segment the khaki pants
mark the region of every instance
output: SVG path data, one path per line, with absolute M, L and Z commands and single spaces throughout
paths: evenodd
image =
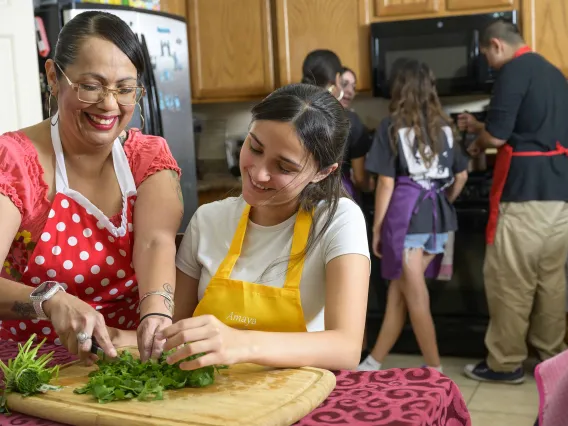
M 485 343 L 489 353 L 487 362 L 492 371 L 509 372 L 518 368 L 527 357 L 527 342 L 536 349 L 542 361 L 554 356 L 564 350 L 566 289 L 565 265 L 568 254 L 568 203 L 562 202 L 532 202 L 501 203 L 498 224 L 494 244 L 487 247 L 484 265 L 484 279 L 490 317 Z

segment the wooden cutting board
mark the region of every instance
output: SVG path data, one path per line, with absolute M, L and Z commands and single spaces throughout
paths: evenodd
M 235 365 L 217 375 L 213 385 L 203 388 L 189 388 L 164 392 L 164 400 L 142 402 L 136 401 L 122 401 L 100 404 L 91 396 L 74 394 L 73 390 L 87 383 L 88 373 L 97 367 L 86 367 L 79 363 L 73 363 L 61 367 L 58 381 L 51 383 L 63 386 L 61 390 L 26 398 L 18 394 L 8 394 L 8 405 L 10 409 L 21 413 L 68 424 L 82 426 L 147 426 L 151 425 L 170 426 L 189 425 L 216 426 L 244 425 L 249 426 L 290 425 L 307 415 L 323 402 L 335 387 L 335 375 L 329 371 L 315 368 L 285 369 L 274 369 L 251 364 Z M 130 349 L 131 353 L 137 354 L 136 350 Z

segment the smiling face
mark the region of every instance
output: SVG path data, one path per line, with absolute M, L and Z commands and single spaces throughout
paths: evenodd
M 297 202 L 298 197 L 304 188 L 309 184 L 324 179 L 333 169 L 318 173 L 318 168 L 313 158 L 306 150 L 300 141 L 292 123 L 284 122 L 257 120 L 251 126 L 249 134 L 241 150 L 240 157 L 240 169 L 242 178 L 243 196 L 246 202 L 252 206 L 268 206 L 275 207 Z
M 51 60 L 46 65 L 49 82 L 54 91 L 58 104 L 60 132 L 67 138 L 71 138 L 87 146 L 94 148 L 111 144 L 125 128 L 131 119 L 135 108 L 135 105 L 119 105 L 112 94 L 108 94 L 104 100 L 95 104 L 86 103 L 79 100 L 77 92 L 70 86 L 64 75 L 56 79 L 56 64 Z M 97 37 L 88 37 L 80 45 L 79 51 L 74 62 L 62 70 L 72 83 L 81 83 L 86 90 L 101 85 L 114 89 L 137 86 L 137 70 L 135 66 L 130 60 L 117 46 L 110 42 Z
M 340 101 L 344 108 L 349 108 L 353 99 L 354 99 L 356 91 L 356 79 L 354 73 L 347 71 L 341 75 L 341 86 L 344 91 L 344 96 Z

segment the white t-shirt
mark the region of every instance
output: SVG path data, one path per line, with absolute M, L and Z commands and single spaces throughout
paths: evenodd
M 300 287 L 301 300 L 308 331 L 324 331 L 325 277 L 325 265 L 336 257 L 347 254 L 361 254 L 370 259 L 365 220 L 360 207 L 349 199 L 343 198 L 339 201 L 337 211 L 330 226 L 305 260 Z M 198 300 L 202 299 L 206 288 L 222 261 L 226 256 L 246 204 L 242 197 L 230 198 L 200 206 L 189 224 L 177 254 L 176 266 L 183 272 L 192 278 L 199 279 Z M 296 215 L 277 225 L 268 227 L 257 225 L 249 220 L 240 256 L 231 274 L 230 278 L 283 288 L 288 263 Z M 316 231 L 319 231 L 325 222 L 325 214 L 318 222 Z M 277 265 L 262 277 L 265 271 L 275 260 Z

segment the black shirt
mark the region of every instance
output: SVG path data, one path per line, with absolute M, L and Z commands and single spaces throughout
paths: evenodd
M 568 82 L 560 71 L 541 56 L 535 53 L 526 53 L 512 60 L 501 68 L 494 85 L 492 97 L 486 119 L 486 131 L 495 138 L 505 140 L 517 152 L 555 150 L 557 141 L 564 147 L 568 147 Z M 501 200 L 507 202 L 536 201 L 568 201 L 568 155 L 547 157 L 513 157 Z
M 390 142 L 389 128 L 392 120 L 388 117 L 381 122 L 378 128 L 370 151 L 366 161 L 366 169 L 372 173 L 395 178 L 399 176 L 408 176 L 425 188 L 429 188 L 433 182 L 441 186 L 451 183 L 455 175 L 467 169 L 468 159 L 459 145 L 455 144 L 451 128 L 443 125 L 440 137 L 443 143 L 443 149 L 441 155 L 437 155 L 428 168 L 425 164 L 414 143 L 414 132 L 408 133 L 406 128 L 400 129 L 398 133 L 397 155 L 394 155 Z M 436 202 L 437 217 L 436 226 L 436 233 L 443 233 L 457 230 L 457 221 L 455 211 L 446 196 L 444 190 L 438 194 Z M 407 234 L 433 233 L 433 204 L 431 198 L 420 201 L 418 212 L 412 216 Z
M 354 159 L 364 157 L 368 152 L 372 143 L 372 139 L 367 129 L 359 117 L 354 111 L 346 110 L 346 114 L 350 121 L 350 129 L 346 146 L 346 149 L 342 166 L 342 174 L 349 176 L 351 167 L 351 160 Z

